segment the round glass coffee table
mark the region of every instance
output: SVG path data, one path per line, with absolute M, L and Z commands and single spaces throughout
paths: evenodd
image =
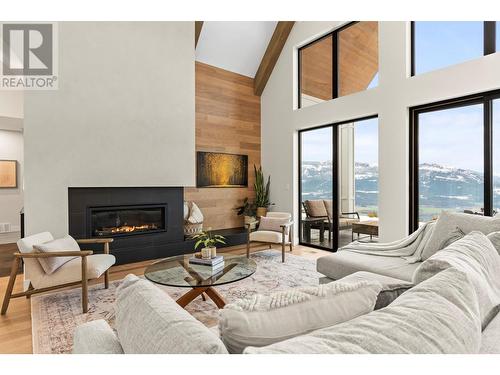
M 252 275 L 256 270 L 257 266 L 255 261 L 240 255 L 223 255 L 224 259 L 224 267 L 214 272 L 210 266 L 193 264 L 189 263 L 189 259 L 193 255 L 183 255 L 166 258 L 147 267 L 144 274 L 147 279 L 155 283 L 167 286 L 193 288 L 176 300 L 177 303 L 183 308 L 197 297 L 201 295 L 204 300 L 206 294 L 216 304 L 218 308 L 223 308 L 226 303 L 223 298 L 214 288 L 214 287 L 242 280 Z

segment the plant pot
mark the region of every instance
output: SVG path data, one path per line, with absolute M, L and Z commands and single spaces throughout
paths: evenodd
M 266 216 L 267 212 L 267 207 L 258 207 L 256 211 L 256 215 L 258 218 L 261 217 Z
M 246 216 L 245 214 L 244 219 L 245 226 L 246 225 L 250 224 L 250 229 L 254 229 L 256 228 L 256 224 L 257 218 L 253 216 Z
M 216 255 L 216 247 L 214 246 L 212 247 L 206 247 L 201 249 L 202 257 L 204 259 L 210 259 L 215 257 Z

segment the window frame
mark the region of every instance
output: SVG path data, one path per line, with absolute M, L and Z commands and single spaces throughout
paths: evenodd
M 332 128 L 332 201 L 332 208 L 335 212 L 339 212 L 339 205 L 338 198 L 340 189 L 338 182 L 340 169 L 338 164 L 339 158 L 338 154 L 340 138 L 338 134 L 339 128 L 342 125 L 376 118 L 379 119 L 378 114 L 364 116 L 350 120 L 346 120 L 302 129 L 298 130 L 298 152 L 297 156 L 298 174 L 298 211 L 297 216 L 299 245 L 311 247 L 332 252 L 336 252 L 339 247 L 339 221 L 338 214 L 332 224 L 332 249 L 303 241 L 302 214 L 302 135 L 307 132 L 330 127 Z
M 351 21 L 342 25 L 330 32 L 319 37 L 308 43 L 297 48 L 297 54 L 298 68 L 297 72 L 298 80 L 297 109 L 302 109 L 301 80 L 302 64 L 301 51 L 303 50 L 319 41 L 323 40 L 327 38 L 332 38 L 332 96 L 331 100 L 337 99 L 339 90 L 339 66 L 338 62 L 339 50 L 339 33 L 348 28 L 362 21 Z
M 418 178 L 419 160 L 419 129 L 418 118 L 420 114 L 425 113 L 456 108 L 479 104 L 483 104 L 483 146 L 484 190 L 484 212 L 485 216 L 491 216 L 493 211 L 493 108 L 492 104 L 494 100 L 500 99 L 500 89 L 487 92 L 455 98 L 417 106 L 409 108 L 410 117 L 409 147 L 409 233 L 415 232 L 419 225 L 419 182 Z
M 493 53 L 500 52 L 500 51 L 496 51 L 496 21 L 483 21 L 483 53 L 482 57 L 486 56 Z M 411 77 L 417 76 L 421 74 L 426 74 L 432 71 L 418 74 L 415 73 L 416 62 L 415 43 L 415 21 L 411 21 L 410 39 L 411 45 Z M 462 63 L 460 62 L 456 63 L 442 68 L 444 68 L 456 65 Z M 454 22 L 452 21 L 442 21 L 445 22 Z M 434 71 L 439 69 L 435 69 Z

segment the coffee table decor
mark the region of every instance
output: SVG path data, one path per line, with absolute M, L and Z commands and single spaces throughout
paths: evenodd
M 147 267 L 144 274 L 147 279 L 155 283 L 171 287 L 192 288 L 189 291 L 177 299 L 177 303 L 183 308 L 200 295 L 205 301 L 205 295 L 212 299 L 218 308 L 223 308 L 226 303 L 224 299 L 213 287 L 231 283 L 245 279 L 255 273 L 257 266 L 254 260 L 245 257 L 240 255 L 223 255 L 224 261 L 224 267 L 221 269 L 214 269 L 208 266 L 189 263 L 190 255 L 182 255 L 164 259 Z

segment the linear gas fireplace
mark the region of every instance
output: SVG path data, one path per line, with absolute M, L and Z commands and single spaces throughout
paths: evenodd
M 113 238 L 111 245 L 111 253 L 116 256 L 118 264 L 172 256 L 192 251 L 192 245 L 184 241 L 183 224 L 183 187 L 94 187 L 90 188 L 70 187 L 68 191 L 69 225 L 69 234 L 76 238 Z M 98 253 L 102 246 L 90 247 L 85 247 Z
M 91 237 L 105 237 L 126 236 L 166 231 L 167 227 L 166 222 L 166 216 L 167 204 L 161 204 L 159 205 L 125 206 L 89 207 L 89 214 L 87 215 L 91 222 L 89 226 Z

